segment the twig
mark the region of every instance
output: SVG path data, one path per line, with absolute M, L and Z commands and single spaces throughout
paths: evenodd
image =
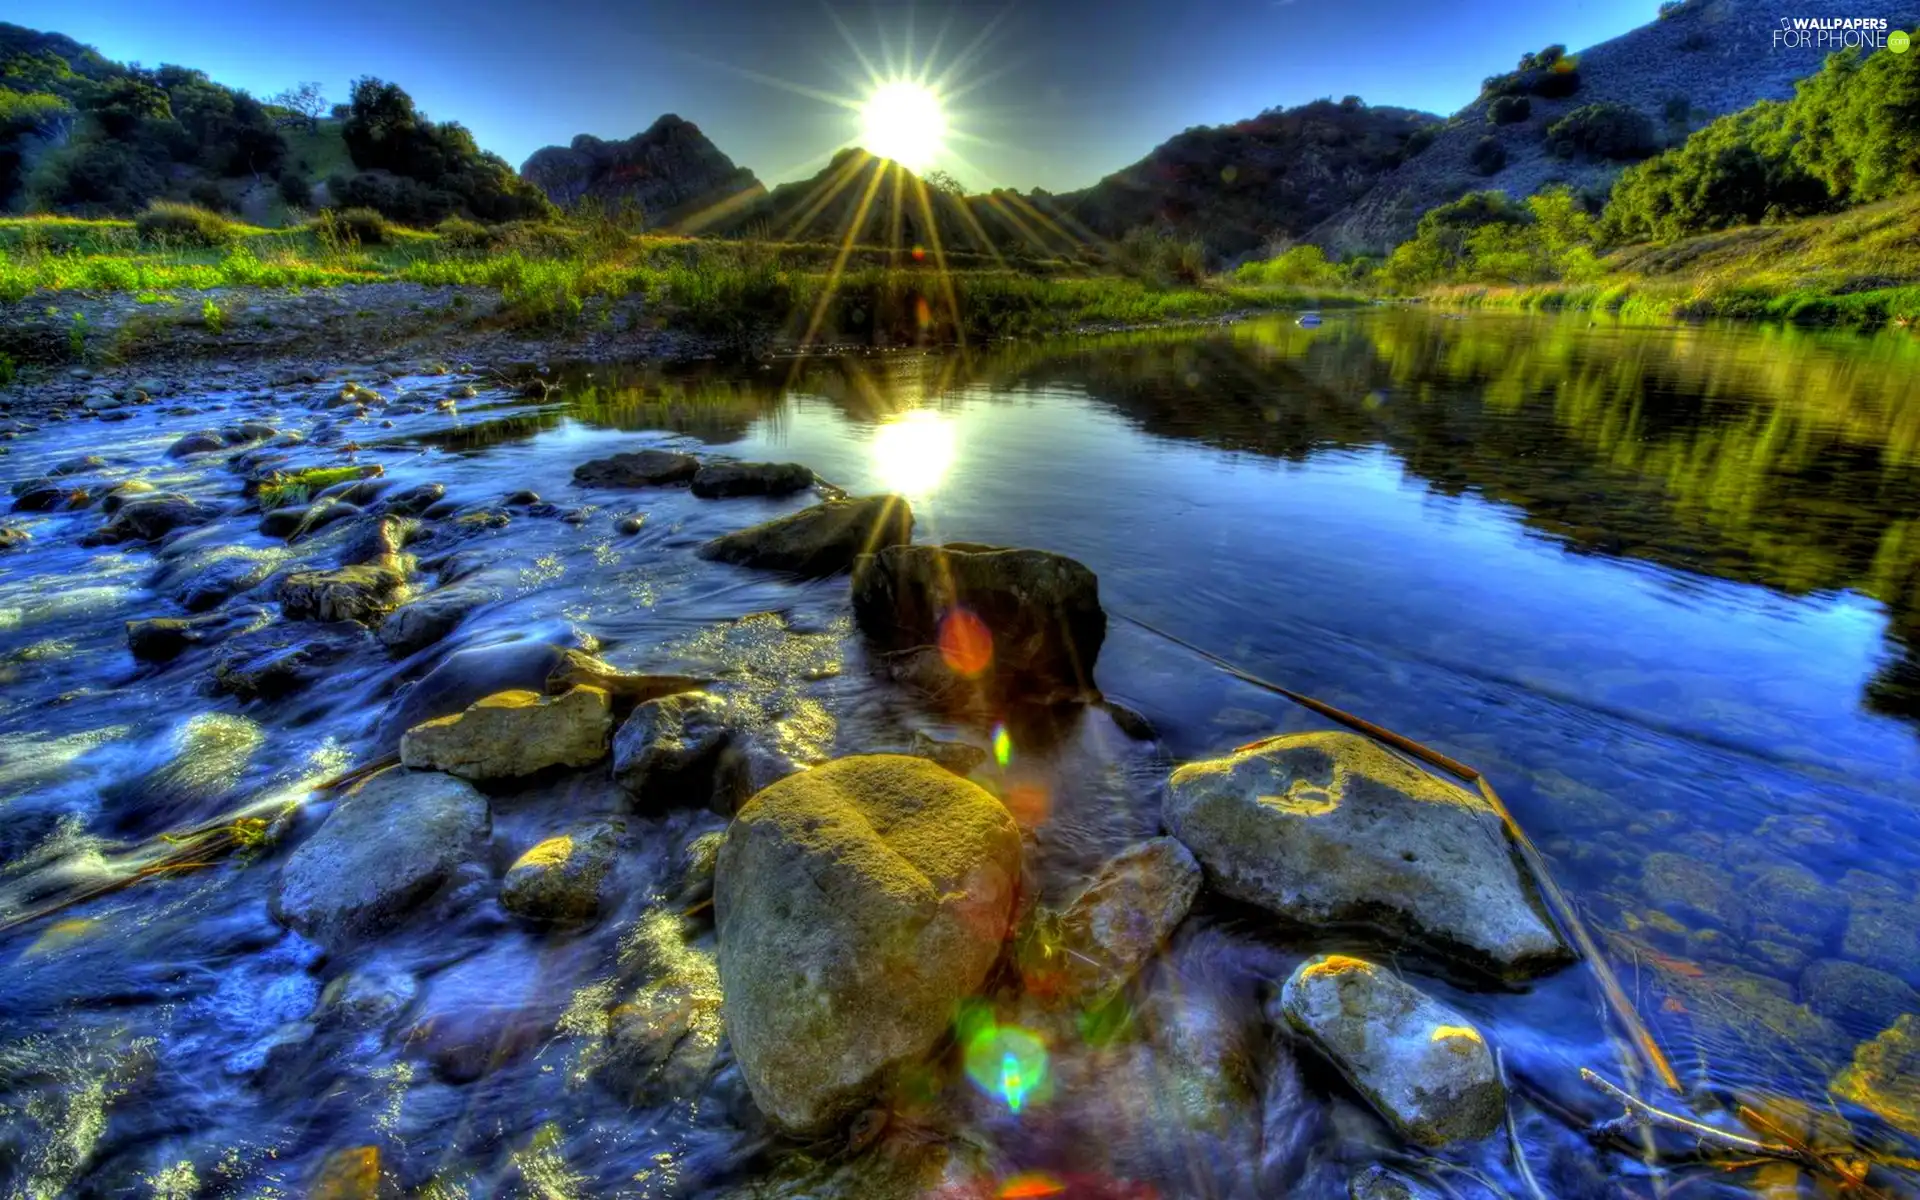
M 1838 1169 L 1811 1152 L 1787 1145 L 1766 1142 L 1726 1131 L 1652 1106 L 1631 1095 L 1590 1069 L 1581 1068 L 1582 1079 L 1623 1105 L 1625 1111 L 1621 1116 L 1594 1126 L 1590 1135 L 1599 1138 L 1625 1138 L 1629 1131 L 1647 1127 L 1661 1128 L 1691 1136 L 1707 1147 L 1730 1154 L 1750 1158 L 1765 1158 L 1792 1162 L 1819 1174 L 1835 1176 Z M 1852 1176 L 1841 1175 L 1853 1183 Z
M 1530 1167 L 1518 1131 L 1513 1102 L 1509 1097 L 1504 1106 L 1505 1125 L 1509 1140 L 1511 1154 L 1516 1172 L 1533 1200 L 1547 1200 Z M 1504 1091 L 1507 1087 L 1507 1074 L 1502 1051 L 1496 1047 L 1494 1054 L 1496 1068 Z

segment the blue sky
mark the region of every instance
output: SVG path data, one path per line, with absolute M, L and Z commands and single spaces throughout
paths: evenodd
M 265 95 L 300 80 L 320 80 L 330 96 L 344 99 L 350 79 L 370 73 L 402 84 L 431 116 L 464 122 L 483 145 L 518 165 L 533 149 L 586 132 L 624 138 L 669 111 L 696 122 L 728 155 L 772 182 L 805 176 L 858 135 L 858 117 L 813 93 L 859 98 L 864 71 L 834 17 L 875 67 L 885 70 L 883 45 L 900 61 L 910 33 L 918 61 L 924 61 L 942 23 L 949 27 L 934 65 L 945 68 L 985 30 L 979 53 L 955 81 L 973 88 L 952 101 L 955 156 L 942 163 L 970 185 L 1065 190 L 1089 184 L 1188 126 L 1231 122 L 1267 108 L 1353 93 L 1370 102 L 1449 112 L 1471 100 L 1483 76 L 1512 68 L 1521 53 L 1555 41 L 1579 49 L 1654 19 L 1655 0 L 1466 0 L 1439 6 L 1414 0 L 1198 0 L 1158 4 L 1132 0 L 930 4 L 891 0 L 829 6 L 797 0 L 547 0 L 538 4 L 500 0 L 329 0 L 324 4 L 156 4 L 149 0 L 10 0 L 7 21 L 67 34 L 116 59 L 198 66 L 220 81 Z

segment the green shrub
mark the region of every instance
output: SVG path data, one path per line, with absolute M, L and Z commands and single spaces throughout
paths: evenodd
M 1488 136 L 1480 138 L 1469 155 L 1469 163 L 1476 172 L 1484 176 L 1491 176 L 1504 169 L 1508 159 L 1507 151 L 1497 138 Z
M 1531 72 L 1528 77 L 1527 88 L 1533 95 L 1543 98 L 1563 98 L 1576 94 L 1581 83 L 1574 59 L 1562 57 L 1547 68 Z
M 345 208 L 332 214 L 336 227 L 362 246 L 383 245 L 389 240 L 390 228 L 387 219 L 379 212 L 365 207 Z
M 1531 102 L 1527 97 L 1502 95 L 1494 99 L 1488 106 L 1488 121 L 1495 125 L 1517 124 L 1526 120 L 1531 116 Z
M 433 231 L 446 246 L 456 249 L 476 249 L 486 246 L 489 236 L 487 229 L 479 223 L 456 216 L 450 216 L 435 225 Z
M 1652 122 L 1636 109 L 1613 103 L 1582 105 L 1548 127 L 1546 146 L 1549 153 L 1563 158 L 1584 157 L 1623 161 L 1632 161 L 1648 157 L 1657 151 L 1657 138 Z
M 548 221 L 508 221 L 492 227 L 488 234 L 488 245 L 504 253 L 516 253 L 529 258 L 569 257 L 578 250 L 576 236 L 572 230 Z
M 1423 126 L 1409 136 L 1403 146 L 1402 151 L 1403 158 L 1412 158 L 1430 148 L 1437 136 L 1437 128 L 1433 126 Z
M 225 245 L 237 240 L 237 231 L 232 222 L 220 214 L 199 206 L 167 201 L 156 201 L 135 218 L 135 227 L 140 238 L 145 242 L 212 247 Z

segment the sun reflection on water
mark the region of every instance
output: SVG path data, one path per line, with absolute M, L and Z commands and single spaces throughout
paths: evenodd
M 889 491 L 915 498 L 927 496 L 937 491 L 957 457 L 958 444 L 953 422 L 938 413 L 926 410 L 912 410 L 892 419 L 878 428 L 873 437 L 872 456 L 876 474 L 882 486 Z

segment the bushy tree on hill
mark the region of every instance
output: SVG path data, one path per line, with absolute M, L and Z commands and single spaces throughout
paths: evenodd
M 1920 62 L 1920 55 L 1880 51 L 1864 59 L 1854 50 L 1830 55 L 1820 73 L 1801 82 L 1792 101 L 1762 103 L 1707 124 L 1680 145 L 1625 171 L 1614 185 L 1602 224 L 1612 241 L 1663 241 L 1730 226 L 1803 216 L 1885 198 L 1920 185 Z
M 372 208 L 406 224 L 431 225 L 452 214 L 494 222 L 551 216 L 554 209 L 541 191 L 518 177 L 503 159 L 480 150 L 468 129 L 456 122 L 435 123 L 419 112 L 410 96 L 396 84 L 368 76 L 354 82 L 349 111 L 341 132 L 358 174 L 329 183 L 335 203 Z

